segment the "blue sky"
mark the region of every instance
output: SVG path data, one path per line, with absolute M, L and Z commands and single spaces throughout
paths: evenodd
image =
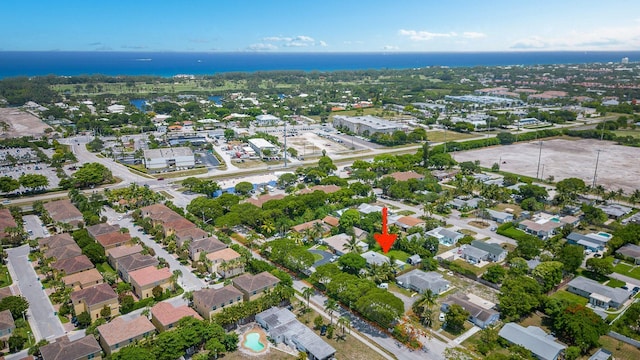
M 635 2 L 618 0 L 598 1 L 540 0 L 536 1 L 420 0 L 383 1 L 379 0 L 227 0 L 147 1 L 7 0 L 2 5 L 3 16 L 0 25 L 0 51 L 58 50 L 63 51 L 193 51 L 358 52 L 398 51 L 409 52 L 470 51 L 577 50 L 640 50 L 640 15 Z

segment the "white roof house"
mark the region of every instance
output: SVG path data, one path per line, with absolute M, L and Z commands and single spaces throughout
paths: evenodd
M 447 246 L 451 246 L 457 243 L 457 241 L 463 238 L 464 236 L 463 234 L 458 232 L 449 230 L 442 227 L 438 227 L 427 232 L 426 233 L 427 236 L 435 237 L 439 242 L 441 244 Z
M 519 345 L 532 352 L 535 357 L 542 360 L 556 360 L 564 349 L 566 349 L 566 346 L 556 342 L 554 336 L 546 334 L 546 332 L 540 328 L 535 326 L 522 327 L 521 325 L 514 323 L 506 323 L 499 332 L 499 336 L 500 336 L 511 343 Z

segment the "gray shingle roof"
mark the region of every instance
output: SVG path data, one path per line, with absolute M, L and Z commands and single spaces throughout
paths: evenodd
M 481 241 L 477 240 L 473 240 L 470 245 L 475 248 L 477 248 L 485 251 L 495 256 L 499 256 L 500 255 L 506 251 L 500 245 L 493 243 L 488 243 Z
M 373 251 L 369 251 L 367 252 L 362 254 L 361 256 L 365 259 L 368 264 L 373 265 L 371 264 L 381 265 L 385 263 L 389 263 L 390 259 L 387 257 L 383 255 Z
M 436 293 L 438 289 L 445 287 L 449 285 L 448 281 L 444 279 L 442 275 L 436 272 L 425 272 L 419 269 L 415 269 L 397 277 L 396 280 L 405 284 L 414 286 L 422 290 L 430 289 Z
M 468 246 L 463 250 L 463 254 L 470 257 L 477 259 L 483 258 L 484 257 L 488 255 L 488 252 L 484 250 L 477 248 L 473 246 Z
M 542 360 L 552 360 L 556 358 L 560 352 L 567 347 L 555 341 L 554 337 L 545 333 L 542 329 L 532 326 L 525 328 L 515 323 L 508 323 L 499 331 L 499 335 L 508 341 L 515 344 L 520 345 L 529 350 L 537 357 Z
M 592 294 L 597 294 L 605 296 L 611 299 L 620 304 L 624 303 L 629 297 L 629 293 L 623 289 L 619 288 L 612 288 L 601 284 L 593 280 L 580 276 L 578 276 L 570 281 L 568 285 Z

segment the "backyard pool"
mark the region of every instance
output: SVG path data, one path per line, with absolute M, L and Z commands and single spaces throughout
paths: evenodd
M 265 346 L 261 341 L 260 343 L 260 334 L 256 332 L 250 332 L 245 335 L 245 341 L 243 344 L 243 346 L 255 352 L 260 352 L 264 350 Z
M 602 237 L 609 238 L 611 238 L 611 234 L 604 232 L 599 232 L 598 235 Z

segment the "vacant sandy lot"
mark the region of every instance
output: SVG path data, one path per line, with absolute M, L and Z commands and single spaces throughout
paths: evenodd
M 343 153 L 350 150 L 343 144 L 338 143 L 327 138 L 322 138 L 316 134 L 311 132 L 305 132 L 299 135 L 287 138 L 287 146 L 295 148 L 298 152 L 299 156 L 313 156 L 320 155 L 323 149 L 329 156 Z M 282 137 L 279 141 L 283 142 Z
M 640 148 L 616 145 L 615 143 L 588 139 L 574 140 L 555 139 L 542 142 L 542 148 L 538 142 L 523 143 L 506 146 L 500 146 L 452 154 L 457 162 L 480 160 L 481 166 L 490 167 L 495 163 L 501 162 L 501 170 L 533 177 L 536 176 L 540 154 L 540 178 L 554 177 L 556 181 L 571 177 L 582 178 L 588 185 L 592 184 L 596 164 L 597 150 L 601 150 L 598 163 L 597 184 L 602 185 L 608 189 L 622 189 L 627 193 L 640 188 Z
M 0 133 L 0 137 L 10 138 L 15 137 L 29 136 L 38 137 L 43 136 L 46 129 L 51 127 L 37 117 L 29 113 L 19 109 L 13 108 L 0 108 L 0 122 L 6 124 L 6 126 L 1 123 Z

